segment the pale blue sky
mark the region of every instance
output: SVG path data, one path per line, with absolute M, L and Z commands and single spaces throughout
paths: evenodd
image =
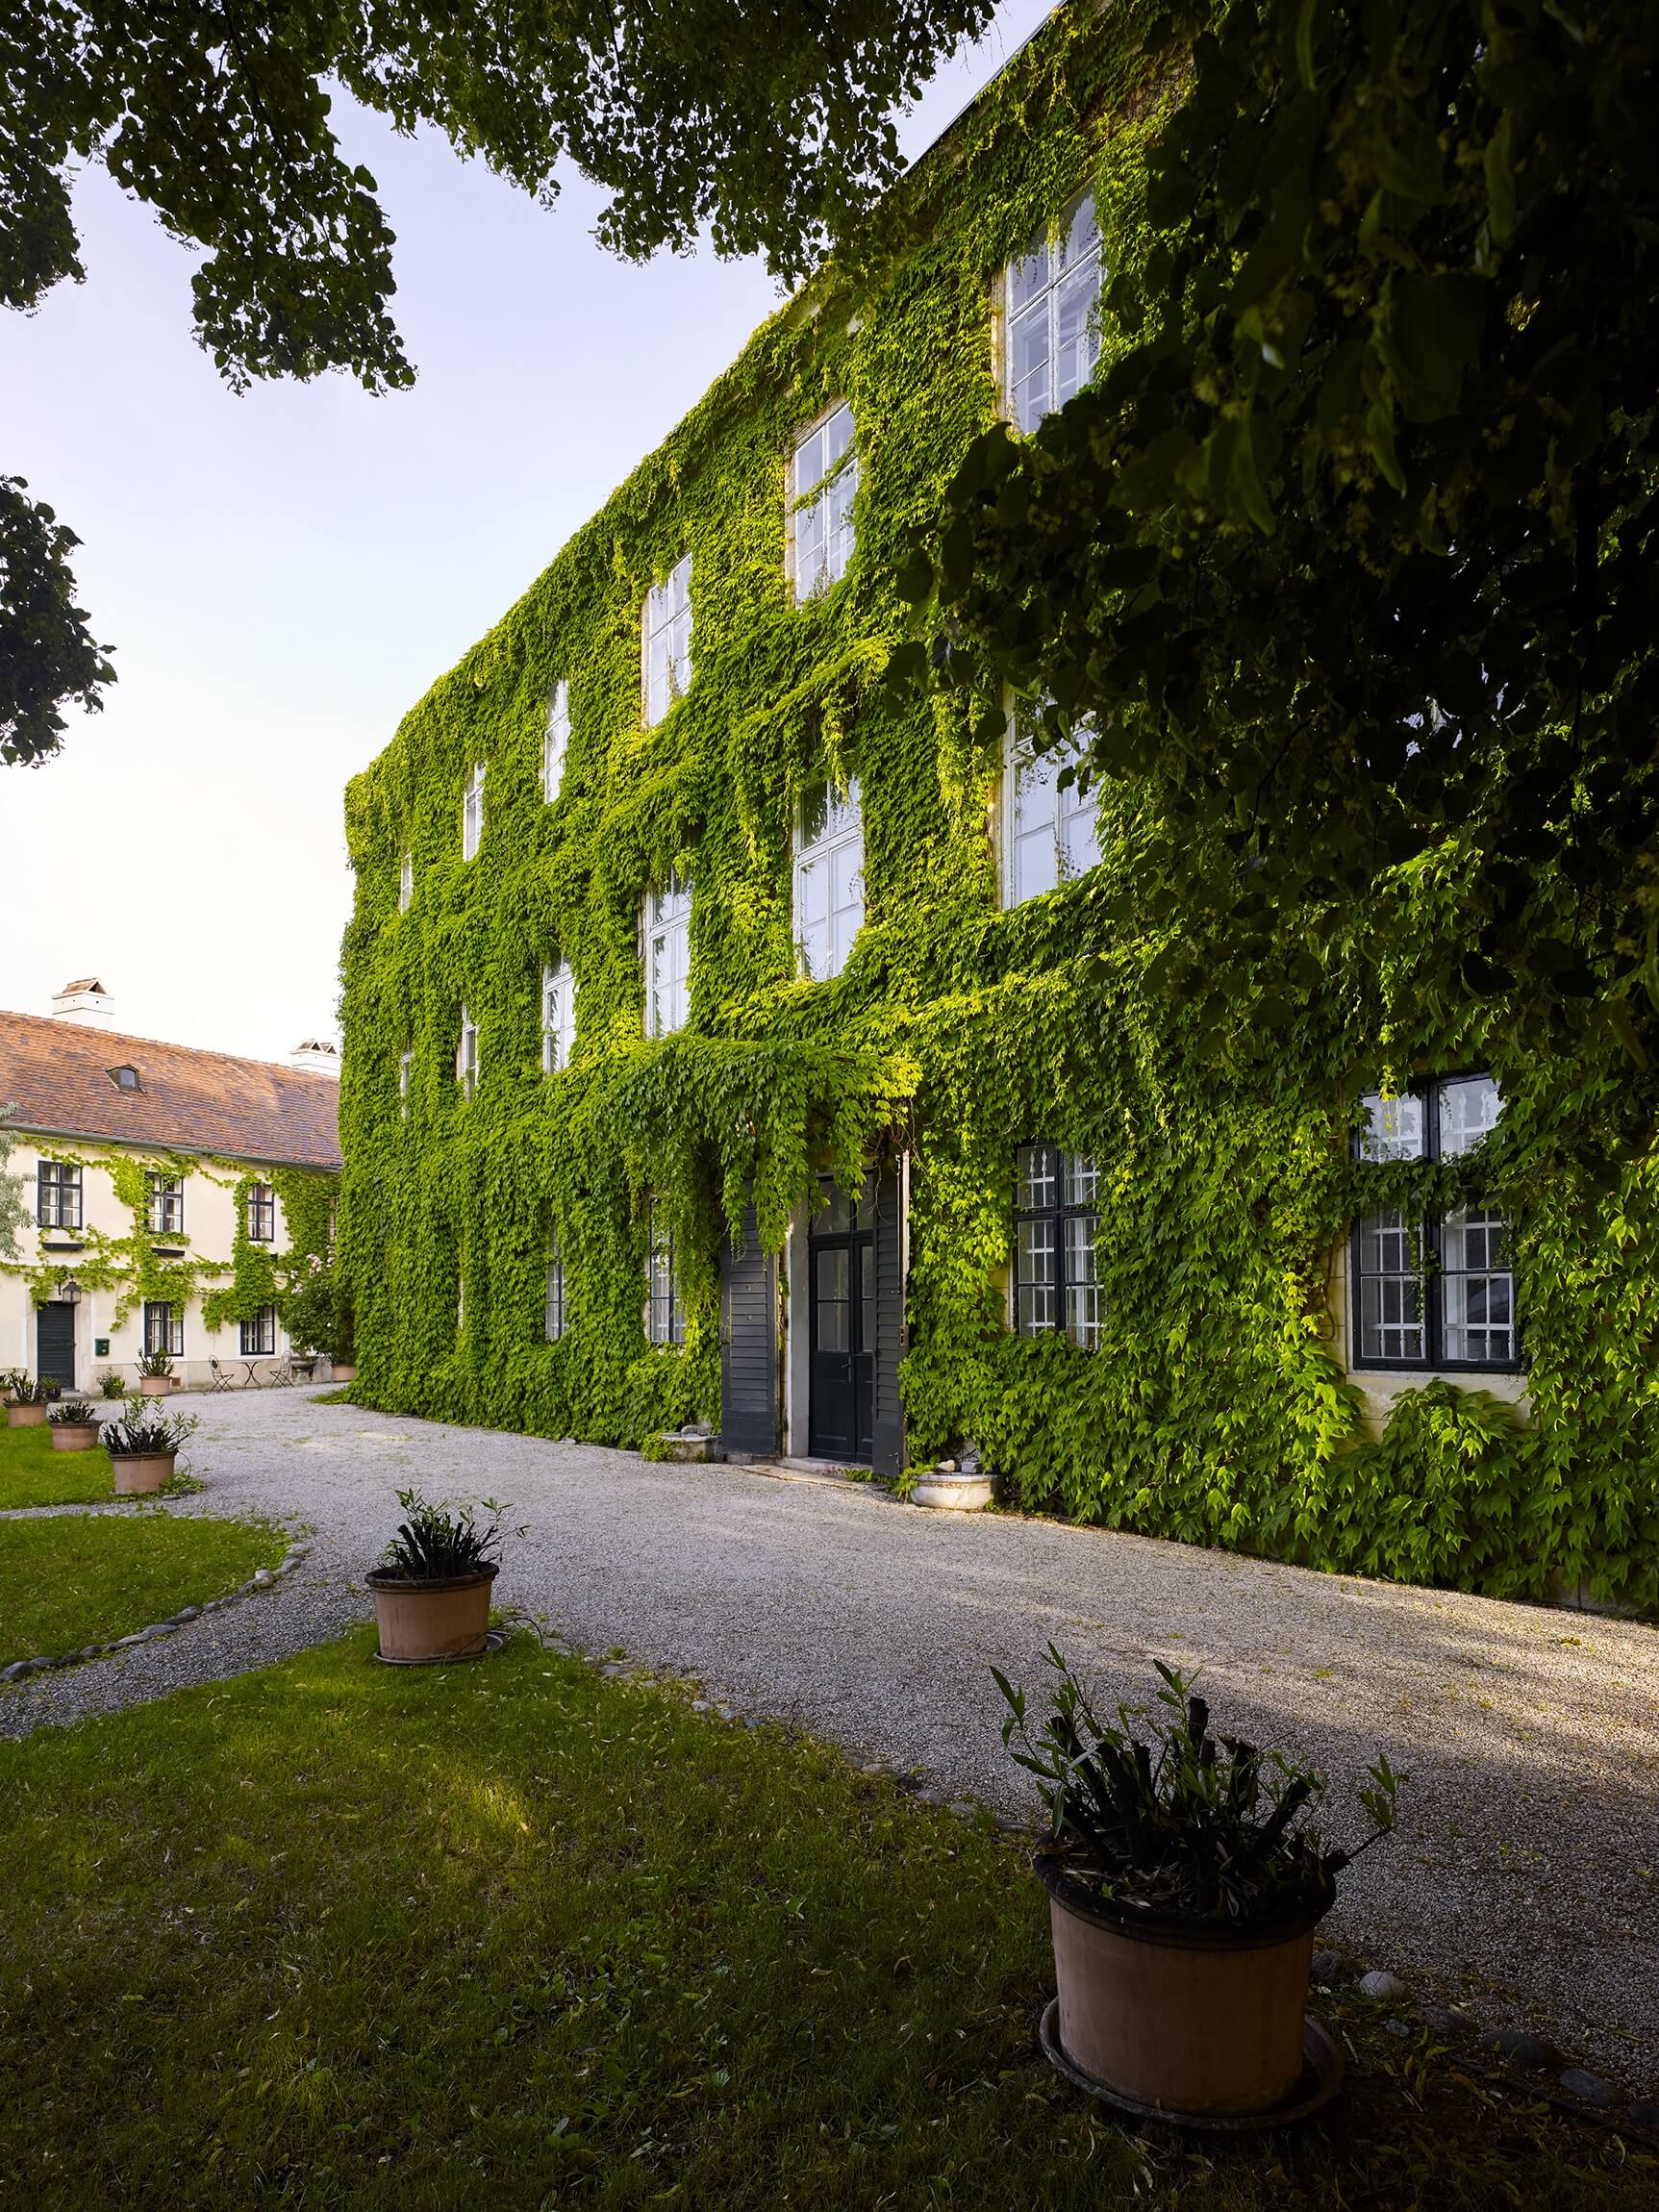
M 340 825 L 341 786 L 386 743 L 404 711 L 502 613 L 737 352 L 778 297 L 762 268 L 700 255 L 630 267 L 602 253 L 590 235 L 600 198 L 576 178 L 546 213 L 436 139 L 399 140 L 373 117 L 350 111 L 340 136 L 375 174 L 397 239 L 395 314 L 419 379 L 413 392 L 372 400 L 343 375 L 231 394 L 190 335 L 190 256 L 94 168 L 76 196 L 88 281 L 57 289 L 34 318 L 0 314 L 0 468 L 22 475 L 86 540 L 75 559 L 81 599 L 120 672 L 103 715 L 73 720 L 63 758 L 38 770 L 0 769 L 0 1007 L 40 1013 L 69 977 L 96 971 L 113 994 L 117 1024 L 138 1034 L 278 1059 L 305 1033 L 333 1033 L 339 941 L 351 897 Z M 1048 12 L 1043 0 L 1005 0 L 991 34 L 943 70 L 902 131 L 907 153 L 918 152 Z

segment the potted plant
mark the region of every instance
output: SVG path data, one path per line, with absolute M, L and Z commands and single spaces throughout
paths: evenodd
M 338 1383 L 350 1383 L 356 1376 L 354 1317 L 350 1302 L 337 1293 L 335 1302 L 335 1318 L 330 1350 L 332 1378 Z
M 375 1600 L 380 1658 L 392 1664 L 430 1664 L 479 1657 L 485 1652 L 492 1584 L 499 1571 L 500 1517 L 507 1509 L 490 1498 L 478 1503 L 491 1519 L 480 1528 L 471 1504 L 431 1504 L 413 1488 L 396 1494 L 405 1518 L 376 1567 L 365 1576 Z
M 113 1401 L 124 1400 L 128 1394 L 128 1386 L 124 1377 L 113 1369 L 106 1369 L 97 1378 L 101 1394 L 105 1400 Z
M 0 1406 L 9 1406 L 13 1402 L 16 1387 L 19 1382 L 27 1379 L 22 1370 L 15 1369 L 0 1370 Z
M 138 1362 L 139 1379 L 138 1388 L 141 1396 L 153 1397 L 167 1395 L 175 1388 L 172 1357 L 164 1350 L 150 1350 L 141 1354 Z
M 122 1420 L 106 1425 L 101 1440 L 113 1462 L 114 1491 L 119 1495 L 138 1495 L 159 1492 L 175 1473 L 176 1455 L 189 1434 L 199 1425 L 193 1417 L 137 1412 Z
M 1037 1776 L 1051 1822 L 1035 1867 L 1049 1895 L 1058 1998 L 1043 2024 L 1044 2047 L 1065 2071 L 1131 2109 L 1205 2120 L 1288 2117 L 1323 2099 L 1341 2078 L 1340 2058 L 1321 2030 L 1313 2032 L 1325 2087 L 1303 2097 L 1304 2016 L 1316 1925 L 1334 1902 L 1336 1875 L 1394 1824 L 1394 1797 L 1401 1777 L 1379 1756 L 1359 1797 L 1374 1827 L 1353 1851 L 1326 1845 L 1310 1820 L 1327 1786 L 1319 1772 L 1211 1731 L 1208 1707 L 1180 1673 L 1158 1661 L 1158 1708 L 1118 1706 L 1115 1723 L 1100 1722 L 1062 1655 L 1051 1645 L 1045 1658 L 1057 1674 L 1046 1718 L 1033 1735 L 1023 1694 L 992 1670 L 1011 1711 L 1001 1733 L 1017 1763 Z
M 93 1448 L 98 1445 L 99 1427 L 96 1410 L 90 1403 L 80 1400 L 67 1400 L 50 1408 L 49 1419 L 54 1451 L 82 1451 Z
M 55 1386 L 46 1381 L 37 1381 L 21 1370 L 13 1370 L 7 1411 L 7 1425 L 13 1427 L 41 1426 L 46 1422 L 50 1402 L 59 1395 Z

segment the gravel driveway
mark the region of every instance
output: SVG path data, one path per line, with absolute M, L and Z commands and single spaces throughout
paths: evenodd
M 1331 1828 L 1344 1831 L 1346 1789 L 1379 1749 L 1410 1772 L 1398 1834 L 1365 1856 L 1346 1879 L 1334 1933 L 1366 1960 L 1406 1976 L 1417 1996 L 1466 2001 L 1480 2025 L 1546 2024 L 1567 2050 L 1644 2095 L 1659 2089 L 1659 1634 L 1642 1625 L 1338 1577 L 1036 1520 L 926 1514 L 865 1486 L 778 1470 L 654 1465 L 623 1452 L 379 1416 L 291 1391 L 202 1399 L 192 1460 L 209 1487 L 175 1511 L 264 1514 L 315 1531 L 311 1557 L 285 1585 L 157 1643 L 0 1693 L 0 1735 L 76 1719 L 282 1657 L 366 1615 L 359 1581 L 391 1527 L 396 1487 L 511 1499 L 529 1534 L 512 1546 L 496 1593 L 591 1653 L 613 1650 L 693 1677 L 738 1708 L 774 1715 L 1013 1813 L 1033 1810 L 1025 1782 L 1003 1759 L 990 1662 L 1031 1683 L 1051 1638 L 1110 1697 L 1144 1696 L 1154 1656 L 1201 1672 L 1219 1727 L 1314 1757 L 1334 1774 Z

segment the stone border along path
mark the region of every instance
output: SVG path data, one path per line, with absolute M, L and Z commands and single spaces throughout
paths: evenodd
M 1644 1624 L 1337 1576 L 1032 1518 L 922 1513 L 874 1489 L 798 1470 L 644 1462 L 634 1453 L 378 1415 L 291 1390 L 203 1398 L 193 1458 L 207 1488 L 167 1510 L 286 1521 L 311 1534 L 311 1553 L 258 1598 L 0 1694 L 0 1735 L 17 1736 L 277 1661 L 368 1617 L 361 1577 L 392 1529 L 396 1490 L 415 1483 L 433 1497 L 505 1497 L 528 1533 L 510 1543 L 497 1593 L 570 1648 L 703 1686 L 707 1710 L 794 1723 L 940 1802 L 986 1805 L 1006 1822 L 1036 1817 L 1032 1787 L 1006 1762 L 990 1663 L 1034 1687 L 1054 1640 L 1105 1703 L 1149 1697 L 1155 1657 L 1200 1675 L 1219 1728 L 1317 1762 L 1333 1776 L 1324 1827 L 1339 1840 L 1364 1823 L 1350 1792 L 1379 1749 L 1408 1772 L 1398 1829 L 1345 1875 L 1322 1972 L 1391 1975 L 1375 1994 L 1464 2044 L 1483 2030 L 1506 2036 L 1518 2064 L 1572 2054 L 1567 2096 L 1653 2099 L 1659 2076 L 1659 1637 Z

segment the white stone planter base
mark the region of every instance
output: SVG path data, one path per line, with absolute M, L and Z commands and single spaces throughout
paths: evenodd
M 930 1509 L 961 1512 L 981 1510 L 991 1502 L 992 1483 L 989 1474 L 968 1475 L 928 1470 L 918 1475 L 911 1495 L 912 1503 Z

